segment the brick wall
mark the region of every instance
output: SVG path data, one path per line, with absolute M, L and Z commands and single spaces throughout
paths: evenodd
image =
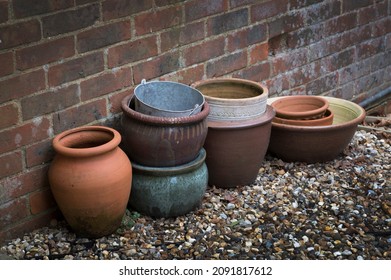
M 99 123 L 116 127 L 120 113 L 120 101 L 143 79 L 164 79 L 188 84 L 204 78 L 223 76 L 239 77 L 262 82 L 268 86 L 271 95 L 308 94 L 336 96 L 358 102 L 391 85 L 391 0 L 189 0 L 29 0 L 0 0 L 0 242 L 48 223 L 58 212 L 50 191 L 46 175 L 53 153 L 51 142 L 53 136 L 67 129 L 82 125 Z

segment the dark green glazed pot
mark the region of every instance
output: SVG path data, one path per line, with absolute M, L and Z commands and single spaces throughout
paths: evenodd
M 163 217 L 174 217 L 186 214 L 199 206 L 206 191 L 208 180 L 208 171 L 205 163 L 206 151 L 202 148 L 194 161 L 185 164 L 172 167 L 150 167 L 132 163 L 133 169 L 132 193 L 127 207 L 149 216 L 158 218 Z

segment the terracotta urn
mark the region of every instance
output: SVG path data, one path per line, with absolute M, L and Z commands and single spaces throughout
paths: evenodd
M 134 173 L 132 185 L 132 195 L 129 201 L 129 208 L 153 217 L 174 217 L 184 215 L 193 210 L 199 206 L 206 191 L 208 179 L 208 170 L 205 163 L 206 153 L 202 148 L 196 158 L 190 162 L 172 167 L 153 167 L 145 166 L 133 163 Z
M 96 238 L 113 233 L 120 226 L 130 196 L 132 176 L 132 168 L 131 163 L 126 155 L 119 147 L 121 140 L 119 132 L 111 128 L 102 126 L 86 126 L 65 131 L 56 136 L 53 141 L 53 145 L 56 155 L 50 166 L 48 176 L 51 190 L 61 212 L 68 223 L 75 232 L 83 236 Z
M 333 123 L 333 119 L 334 115 L 332 111 L 328 109 L 327 109 L 324 116 L 320 118 L 305 120 L 307 119 L 287 119 L 275 116 L 273 119 L 273 123 L 277 123 L 284 124 L 300 126 L 321 126 L 330 125 Z
M 203 146 L 208 131 L 207 122 L 207 117 L 209 113 L 209 104 L 205 102 L 200 112 L 191 116 L 181 117 L 162 117 L 152 116 L 135 111 L 133 93 L 123 99 L 121 106 L 123 113 L 121 117 L 121 133 L 123 141 L 121 146 L 129 157 L 132 162 L 142 165 L 153 167 L 166 167 L 184 164 L 195 159 Z

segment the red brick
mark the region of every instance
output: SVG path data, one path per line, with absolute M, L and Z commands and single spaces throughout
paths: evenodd
M 366 58 L 385 51 L 384 38 L 379 37 L 362 43 L 357 46 L 357 57 L 360 59 L 364 59 Z
M 368 60 L 361 60 L 344 68 L 339 70 L 339 80 L 341 85 L 344 84 L 348 83 L 357 79 L 370 73 L 370 61 Z
M 261 21 L 278 15 L 284 14 L 288 9 L 288 0 L 272 0 L 264 2 L 255 5 L 251 7 L 251 22 Z
M 49 188 L 44 190 L 40 191 L 34 193 L 29 196 L 29 201 L 31 214 L 35 215 L 53 208 L 57 206 L 56 202 Z
M 58 89 L 47 91 L 43 93 L 36 95 L 29 96 L 21 100 L 22 115 L 24 120 L 26 120 L 64 109 L 78 103 L 80 101 L 79 96 L 79 90 L 77 85 L 70 85 L 70 86 Z
M 322 60 L 322 69 L 323 69 L 328 72 L 332 72 L 347 66 L 353 63 L 354 61 L 355 55 L 356 53 L 354 48 L 350 48 L 338 53 L 335 53 L 330 56 L 327 57 Z
M 31 0 L 27 1 L 23 0 L 13 0 L 13 8 L 14 14 L 16 18 L 22 18 L 51 12 L 69 8 L 73 6 L 73 0 L 51 1 L 53 0 Z
M 97 52 L 87 55 L 83 56 L 49 67 L 48 74 L 48 78 L 49 86 L 55 86 L 86 77 L 93 74 L 100 72 L 104 70 L 104 60 L 102 52 Z
M 130 20 L 118 22 L 98 27 L 82 32 L 77 35 L 77 48 L 79 52 L 86 52 L 92 50 L 101 48 L 118 42 L 125 41 L 131 38 L 131 32 Z
M 204 72 L 204 66 L 201 64 L 188 68 L 179 70 L 175 72 L 170 73 L 164 76 L 163 77 L 164 80 L 174 81 L 188 85 L 190 85 L 193 83 L 202 79 Z
M 148 80 L 159 77 L 163 75 L 177 70 L 180 68 L 179 59 L 179 54 L 177 51 L 172 53 L 167 53 L 150 60 L 138 64 L 133 67 L 134 81 L 136 84 L 140 83 L 142 79 Z
M 8 52 L 6 53 L 0 54 L 0 66 L 1 64 L 0 71 L 0 77 L 2 77 L 13 73 L 14 69 L 13 54 L 12 52 Z
M 335 35 L 333 34 L 341 33 L 354 28 L 357 24 L 357 13 L 355 12 L 353 13 L 348 13 L 332 19 L 325 22 L 323 31 L 320 35 L 326 36 Z
M 229 12 L 209 18 L 207 21 L 207 32 L 208 36 L 216 35 L 240 28 L 246 26 L 248 22 L 248 9 L 242 9 L 238 10 Z
M 271 38 L 277 36 L 281 34 L 290 32 L 298 29 L 304 26 L 304 15 L 299 12 L 291 12 L 291 13 L 283 15 L 283 16 L 276 19 L 268 23 L 269 33 L 269 37 Z
M 307 15 L 306 16 L 306 23 L 309 25 L 315 24 L 340 15 L 341 13 L 341 9 L 340 2 L 338 1 L 330 1 L 332 2 L 321 3 L 308 7 L 306 10 Z
M 42 18 L 43 30 L 44 37 L 49 37 L 73 31 L 77 30 L 91 26 L 100 19 L 100 13 L 98 4 L 91 4 L 93 5 L 84 6 L 75 10 L 70 10 L 62 12 L 47 16 Z
M 325 93 L 336 88 L 337 88 L 338 82 L 338 74 L 339 73 L 335 72 L 323 77 L 322 77 L 307 84 L 306 90 L 308 95 L 320 95 Z
M 107 113 L 106 106 L 107 108 L 106 100 L 103 98 L 92 102 L 69 108 L 63 111 L 57 112 L 53 114 L 53 123 L 54 133 L 57 134 L 68 129 L 74 128 L 94 122 L 102 119 L 107 117 Z
M 6 128 L 10 127 L 18 123 L 19 121 L 19 112 L 18 108 L 15 103 L 11 103 L 13 104 L 1 105 L 0 106 L 0 114 L 1 118 L 0 119 L 0 130 Z
M 217 77 L 222 76 L 231 72 L 233 72 L 243 68 L 246 67 L 247 63 L 247 53 L 245 52 L 239 52 L 237 53 L 231 54 L 217 59 L 213 61 L 208 62 L 206 66 L 206 74 L 208 78 Z
M 269 62 L 265 62 L 260 64 L 252 65 L 249 67 L 234 73 L 233 72 L 233 77 L 252 80 L 258 82 L 260 82 L 266 80 L 271 77 L 270 76 L 270 64 Z
M 2 205 L 0 205 L 0 228 L 2 229 L 6 227 L 16 223 L 25 218 L 28 216 L 27 199 L 25 198 L 21 198 L 17 199 Z
M 376 2 L 374 6 L 369 6 L 359 10 L 358 13 L 358 24 L 362 25 L 370 23 L 379 19 L 383 17 L 387 16 L 387 2 L 382 2 L 384 3 L 377 3 Z
M 304 85 L 316 79 L 320 76 L 321 69 L 321 65 L 319 61 L 318 61 L 303 66 L 295 69 L 289 73 L 289 83 L 291 88 L 293 88 Z
M 16 68 L 19 70 L 23 70 L 39 66 L 75 55 L 74 44 L 74 40 L 73 36 L 50 41 L 30 47 L 24 48 L 16 52 Z
M 164 6 L 170 5 L 178 3 L 183 2 L 183 0 L 155 0 L 155 5 L 159 7 Z
M 373 25 L 372 30 L 372 36 L 375 37 L 385 36 L 386 34 L 391 33 L 391 17 L 388 17 L 381 20 L 376 21 Z
M 269 51 L 269 44 L 267 43 L 262 43 L 260 44 L 254 45 L 253 47 L 249 49 L 249 60 L 250 58 L 249 64 L 252 65 L 263 61 L 268 59 Z
M 41 142 L 36 143 L 30 146 L 26 147 L 25 155 L 26 159 L 26 167 L 30 168 L 39 165 L 44 164 L 50 162 L 53 158 L 55 154 L 54 150 L 52 146 L 52 141 L 53 140 L 49 139 Z
M 115 94 L 110 95 L 109 99 L 110 113 L 113 114 L 117 114 L 122 112 L 121 105 L 122 100 L 127 96 L 133 93 L 133 88 L 129 88 L 131 89 L 126 89 L 122 91 L 114 93 Z
M 29 193 L 37 190 L 43 187 L 49 186 L 48 180 L 47 176 L 48 166 L 43 166 L 20 174 L 0 180 L 0 204 L 4 203 L 25 195 Z
M 356 80 L 355 89 L 356 93 L 359 94 L 366 92 L 381 85 L 383 82 L 385 70 L 384 69 L 380 69 L 379 71 L 374 72 L 369 75 L 367 75 Z
M 0 4 L 0 23 L 3 23 L 7 21 L 9 17 L 8 14 L 8 9 L 9 1 L 1 1 Z
M 234 8 L 247 5 L 252 4 L 254 4 L 260 1 L 258 0 L 229 0 L 229 4 L 231 8 Z
M 204 0 L 192 0 L 194 1 L 189 1 L 185 3 L 185 16 L 186 22 L 188 22 L 196 20 L 201 18 L 205 18 L 212 15 L 226 11 L 228 9 L 227 4 L 225 0 L 216 0 L 212 1 Z
M 295 51 L 293 51 L 277 57 L 273 60 L 272 65 L 272 73 L 273 75 L 277 75 L 291 70 L 298 67 L 302 66 L 308 63 L 307 56 L 308 58 L 308 53 L 306 48 L 302 48 Z
M 25 124 L 21 126 L 6 130 L 0 132 L 0 153 L 11 151 L 23 146 L 45 139 L 49 136 L 51 124 L 47 118 L 38 118 L 31 122 Z
M 182 10 L 180 6 L 174 6 L 167 8 L 163 9 L 144 13 L 137 15 L 134 20 L 135 22 L 135 29 L 137 35 L 142 35 L 154 32 L 181 24 L 182 20 Z
M 132 15 L 148 10 L 152 8 L 152 0 L 107 0 L 102 3 L 102 8 L 103 18 L 105 21 Z
M 3 178 L 17 173 L 23 170 L 23 156 L 21 152 L 17 151 L 10 154 L 2 155 L 0 155 L 0 166 L 3 166 L 0 170 L 0 178 Z
M 219 37 L 212 40 L 204 41 L 197 45 L 187 48 L 183 51 L 183 55 L 185 62 L 186 66 L 192 65 L 212 59 L 216 57 L 224 54 L 225 41 L 223 37 Z
M 88 100 L 119 90 L 123 88 L 131 85 L 132 78 L 131 75 L 131 68 L 122 68 L 124 69 L 117 70 L 102 74 L 98 76 L 81 82 L 80 86 L 81 90 L 81 100 L 84 101 Z
M 0 103 L 19 98 L 41 90 L 45 88 L 45 74 L 43 70 L 39 70 L 32 72 L 28 73 L 19 75 L 2 81 L 0 81 Z
M 321 2 L 325 1 L 323 0 L 290 0 L 289 2 L 291 11 L 292 10 L 294 9 L 298 9 L 315 4 Z
M 34 19 L 33 20 L 17 23 L 10 25 L 6 25 L 0 28 L 0 50 L 7 49 L 21 45 L 39 41 L 41 38 L 41 27 L 39 21 Z
M 375 55 L 370 59 L 371 63 L 371 70 L 374 71 L 384 68 L 391 65 L 391 51 L 385 51 L 387 52 L 382 52 L 376 55 Z M 385 79 L 386 81 L 388 80 L 386 79 Z
M 358 1 L 343 1 L 342 6 L 344 14 L 346 12 L 348 12 L 354 10 L 360 9 L 360 8 L 371 5 L 373 2 L 373 0 L 362 0 Z
M 273 49 L 275 53 L 279 53 L 286 49 L 291 50 L 306 46 L 307 46 L 320 40 L 325 37 L 324 32 L 323 24 L 310 25 L 312 26 L 305 27 L 299 30 L 296 30 L 287 34 L 283 34 L 282 37 L 279 41 L 279 36 L 275 37 L 268 41 L 273 44 Z M 277 42 L 273 42 L 276 38 Z M 284 38 L 283 35 L 287 36 Z M 281 40 L 281 39 L 285 39 L 286 40 Z
M 268 88 L 269 92 L 269 96 L 274 96 L 279 95 L 285 90 L 289 89 L 289 81 L 287 75 L 278 75 L 280 76 L 275 76 L 271 78 L 264 81 L 265 84 Z
M 241 30 L 231 34 L 227 37 L 228 39 L 227 49 L 232 52 L 233 51 L 245 48 L 254 44 L 265 41 L 267 37 L 267 28 L 266 24 L 262 23 L 264 24 L 258 24 Z
M 161 51 L 163 52 L 194 42 L 204 39 L 204 22 L 196 22 L 192 23 L 186 25 L 170 29 L 168 31 L 161 33 Z
M 108 51 L 108 64 L 109 68 L 111 68 L 129 63 L 134 62 L 157 55 L 158 51 L 157 46 L 157 40 L 156 36 L 152 36 L 134 41 L 110 48 Z

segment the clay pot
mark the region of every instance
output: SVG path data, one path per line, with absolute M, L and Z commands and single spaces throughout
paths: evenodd
M 327 109 L 324 116 L 320 118 L 315 119 L 303 120 L 288 119 L 276 117 L 274 117 L 273 122 L 273 123 L 277 123 L 290 125 L 303 126 L 321 126 L 330 125 L 333 123 L 333 119 L 334 115 L 333 112 L 328 109 Z
M 324 98 L 319 96 L 303 95 L 298 95 L 294 96 L 288 96 L 282 97 L 275 101 L 270 104 L 275 109 L 277 117 L 287 119 L 314 119 L 323 117 L 328 107 L 328 101 Z
M 267 106 L 266 112 L 262 115 L 251 120 L 234 122 L 208 121 L 208 134 L 204 146 L 207 153 L 206 162 L 209 172 L 209 185 L 224 188 L 235 187 L 239 185 L 247 185 L 254 182 L 258 174 L 259 169 L 268 148 L 271 129 L 271 123 L 275 113 L 271 106 Z
M 166 167 L 180 165 L 194 160 L 197 156 L 204 143 L 208 131 L 206 119 L 209 113 L 209 105 L 205 102 L 203 107 L 200 113 L 186 117 L 159 117 L 147 115 L 135 111 L 134 107 L 133 94 L 123 98 L 121 106 L 123 113 L 121 119 L 121 132 L 123 140 L 122 147 L 129 157 L 131 161 L 142 165 L 154 167 Z
M 207 188 L 208 176 L 208 170 L 205 163 L 206 152 L 202 148 L 197 157 L 191 162 L 173 167 L 149 167 L 133 163 L 134 173 L 132 185 L 132 195 L 129 201 L 129 207 L 144 214 L 154 217 L 174 217 L 184 215 L 199 206 Z
M 53 141 L 53 146 L 56 154 L 48 173 L 50 186 L 54 197 L 65 219 L 75 232 L 84 236 L 96 238 L 113 233 L 120 226 L 128 202 L 131 190 L 132 170 L 131 164 L 127 156 L 118 146 L 121 140 L 121 136 L 116 130 L 101 126 L 85 126 L 65 131 L 56 136 Z
M 265 113 L 266 109 L 268 93 L 268 89 L 263 85 L 250 80 L 231 78 L 212 78 L 214 79 L 203 80 L 192 84 L 192 86 L 199 90 L 204 95 L 206 100 L 210 106 L 210 112 L 207 120 L 216 121 L 227 121 L 250 120 L 258 117 Z
M 329 110 L 334 113 L 333 124 L 325 126 L 299 126 L 277 123 L 273 123 L 269 147 L 268 151 L 273 155 L 285 161 L 290 162 L 296 161 L 310 163 L 331 161 L 336 158 L 347 146 L 350 142 L 358 126 L 364 119 L 366 114 L 364 109 L 353 102 L 342 99 L 331 97 L 324 97 L 329 103 Z M 269 103 L 279 99 L 277 98 L 270 98 Z

